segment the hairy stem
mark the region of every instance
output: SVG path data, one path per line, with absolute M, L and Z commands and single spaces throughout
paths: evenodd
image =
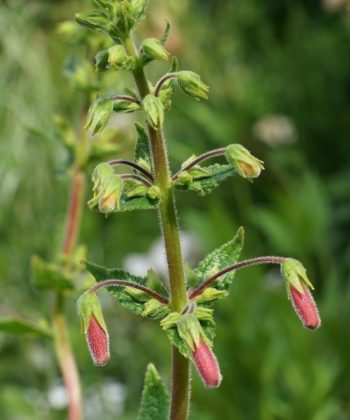
M 154 178 L 152 174 L 148 171 L 140 166 L 134 162 L 127 160 L 122 159 L 118 159 L 116 160 L 112 160 L 107 163 L 111 165 L 112 166 L 125 165 L 131 167 L 139 172 L 143 174 L 149 179 L 154 182 Z
M 220 277 L 232 271 L 252 266 L 262 264 L 281 264 L 285 261 L 284 257 L 269 256 L 265 257 L 259 257 L 242 261 L 226 268 L 215 274 L 204 281 L 196 288 L 189 293 L 188 298 L 193 299 L 199 295 L 208 287 L 215 281 Z
M 64 315 L 64 303 L 65 297 L 63 292 L 57 292 L 55 298 L 54 310 L 52 322 L 53 322 L 55 347 L 59 366 L 66 389 L 68 397 L 68 416 L 69 420 L 80 420 L 83 418 L 82 397 L 79 374 L 73 352 L 70 343 L 67 326 Z M 80 224 L 85 186 L 85 175 L 79 165 L 76 165 L 72 179 L 70 197 L 67 214 L 66 228 L 62 251 L 67 260 L 66 264 L 68 264 L 76 243 L 80 228 Z
M 171 298 L 170 304 L 173 310 L 181 312 L 187 301 L 183 262 L 180 242 L 180 238 L 171 178 L 167 157 L 165 141 L 161 130 L 156 130 L 148 126 L 155 172 L 155 182 L 160 191 L 160 196 L 159 213 L 166 251 L 169 275 Z M 189 393 L 189 361 L 180 354 L 175 347 L 173 349 L 172 401 L 171 404 L 171 420 L 186 420 L 188 415 Z M 133 75 L 141 98 L 143 98 L 150 93 L 148 85 L 142 65 L 139 63 L 133 71 Z M 138 58 L 132 39 L 128 38 L 125 42 L 128 53 Z
M 225 154 L 226 148 L 220 148 L 205 153 L 197 157 L 192 161 L 186 165 L 172 177 L 173 181 L 174 181 L 178 178 L 181 173 L 190 169 L 196 165 L 203 161 L 214 157 L 221 156 Z
M 121 177 L 124 180 L 134 180 L 138 181 L 147 186 L 150 187 L 153 185 L 151 182 L 141 176 L 134 174 L 122 174 Z
M 172 79 L 177 78 L 177 73 L 168 73 L 162 77 L 157 83 L 156 87 L 155 88 L 155 96 L 159 96 L 160 92 L 161 89 L 165 82 Z
M 80 420 L 83 418 L 82 407 L 82 399 L 79 374 L 73 352 L 72 351 L 66 323 L 64 316 L 64 298 L 62 293 L 58 293 L 56 296 L 53 319 L 56 354 L 68 397 L 68 416 L 69 420 Z
M 129 287 L 137 289 L 147 294 L 153 298 L 164 304 L 168 304 L 169 300 L 164 296 L 159 294 L 152 290 L 144 286 L 134 282 L 121 280 L 110 279 L 103 281 L 102 281 L 95 285 L 87 291 L 95 293 L 98 289 L 106 287 Z

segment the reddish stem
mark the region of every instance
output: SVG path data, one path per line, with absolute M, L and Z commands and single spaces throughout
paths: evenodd
M 188 299 L 193 299 L 199 295 L 210 285 L 221 276 L 226 274 L 232 271 L 240 269 L 251 266 L 262 264 L 282 264 L 286 259 L 283 257 L 267 256 L 269 257 L 261 257 L 245 260 L 228 267 L 222 270 L 210 277 L 204 281 L 197 287 L 188 294 Z
M 83 173 L 77 168 L 74 173 L 71 185 L 71 189 L 70 198 L 67 216 L 66 226 L 66 230 L 63 247 L 62 251 L 65 256 L 69 256 L 73 251 L 80 225 L 80 221 L 82 209 L 81 203 L 84 192 L 85 181 L 85 177 Z
M 90 288 L 88 292 L 95 292 L 99 289 L 105 287 L 131 287 L 139 290 L 142 291 L 158 301 L 163 304 L 167 304 L 170 302 L 169 301 L 165 296 L 161 295 L 150 289 L 145 286 L 141 285 L 137 283 L 128 281 L 118 280 L 110 279 L 112 280 L 108 280 L 102 281 L 98 283 L 91 288 Z

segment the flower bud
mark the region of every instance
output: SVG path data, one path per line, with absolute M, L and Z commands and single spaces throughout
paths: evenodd
M 191 71 L 180 71 L 177 75 L 177 80 L 182 90 L 187 94 L 198 99 L 208 99 L 209 87 L 203 83 L 199 75 Z
M 149 93 L 143 100 L 143 108 L 146 113 L 147 121 L 150 126 L 156 130 L 158 130 L 163 126 L 164 120 L 164 108 L 161 100 L 157 97 Z
M 120 45 L 114 45 L 108 49 L 108 62 L 110 66 L 118 70 L 124 69 L 125 70 L 131 70 L 133 67 L 134 63 L 134 59 L 128 55 L 124 46 Z
M 109 58 L 108 50 L 102 50 L 96 54 L 95 59 L 95 67 L 97 72 L 101 72 L 105 70 L 108 64 L 108 56 Z
M 151 200 L 155 200 L 159 199 L 160 195 L 160 191 L 158 186 L 154 185 L 147 189 L 147 195 Z
M 105 329 L 103 329 L 94 316 L 92 316 L 90 320 L 89 326 L 86 335 L 87 341 L 91 356 L 95 365 L 100 366 L 105 365 L 108 361 L 110 357 L 109 350 L 109 337 Z
M 169 57 L 169 53 L 159 40 L 155 38 L 147 38 L 143 43 L 141 47 L 141 51 L 140 58 L 141 62 L 144 64 L 148 63 L 154 60 L 162 60 L 167 61 Z
M 208 344 L 201 338 L 198 344 L 194 349 L 193 356 L 194 362 L 199 373 L 206 387 L 212 388 L 216 388 L 220 386 L 222 378 L 219 365 L 215 356 L 212 350 Z
M 120 202 L 124 183 L 120 176 L 116 175 L 112 167 L 108 163 L 104 163 L 97 165 L 92 176 L 92 180 L 94 184 L 93 189 L 94 196 L 88 203 L 90 210 L 98 206 L 100 213 L 109 214 L 120 209 Z
M 89 128 L 93 135 L 103 130 L 107 123 L 112 113 L 113 109 L 113 101 L 108 98 L 101 98 L 96 101 L 93 104 L 90 108 L 87 122 L 84 128 Z
M 250 179 L 258 177 L 264 168 L 263 162 L 251 154 L 246 148 L 239 144 L 233 144 L 227 147 L 225 155 L 227 160 L 236 170 L 239 174 L 241 176 L 244 178 Z
M 293 306 L 299 318 L 305 327 L 313 330 L 318 328 L 321 324 L 321 322 L 316 304 L 310 292 L 306 286 L 302 285 L 303 291 L 301 294 L 295 287 L 290 287 L 290 298 Z
M 98 208 L 101 213 L 108 214 L 120 209 L 120 203 L 121 195 L 123 187 L 123 181 L 120 176 L 116 175 L 112 175 L 106 182 L 103 186 L 99 194 Z
M 140 109 L 140 105 L 138 103 L 127 100 L 119 100 L 114 102 L 113 103 L 113 111 L 119 113 L 131 113 Z
M 215 388 L 221 384 L 222 377 L 216 357 L 212 351 L 211 346 L 195 314 L 191 314 L 189 313 L 182 316 L 177 324 L 177 328 L 179 335 L 188 348 L 190 354 L 192 355 L 193 361 L 206 387 Z
M 293 306 L 299 318 L 305 327 L 311 329 L 316 329 L 322 324 L 319 316 L 318 310 L 311 294 L 309 288 L 313 289 L 313 285 L 308 278 L 305 267 L 298 261 L 294 259 L 288 258 L 281 265 L 281 273 L 287 284 L 287 290 Z
M 108 31 L 110 27 L 110 23 L 108 18 L 103 12 L 97 11 L 93 11 L 91 12 L 87 12 L 77 13 L 75 16 L 76 21 L 81 25 L 88 28 L 93 30 L 106 32 Z
M 144 17 L 146 13 L 147 8 L 149 4 L 149 0 L 132 0 L 131 3 L 131 8 L 133 16 L 134 19 L 136 23 L 140 22 Z
M 155 299 L 150 299 L 144 304 L 144 308 L 142 312 L 141 311 L 141 316 L 145 317 L 152 318 L 164 317 L 168 312 L 168 308 L 163 304 L 157 300 Z
M 221 290 L 211 287 L 207 287 L 202 293 L 195 298 L 195 301 L 198 303 L 211 302 L 221 298 L 227 297 L 229 293 L 225 290 Z
M 78 301 L 78 312 L 81 318 L 83 332 L 86 336 L 87 342 L 94 364 L 100 366 L 105 365 L 108 361 L 110 356 L 109 353 L 109 338 L 108 333 L 103 316 L 101 307 L 97 296 L 91 292 L 87 292 L 82 295 Z

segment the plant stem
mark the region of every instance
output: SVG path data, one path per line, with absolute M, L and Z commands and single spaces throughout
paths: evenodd
M 225 154 L 226 148 L 220 148 L 205 153 L 197 157 L 192 161 L 179 170 L 172 178 L 174 182 L 177 179 L 181 173 L 190 169 L 199 163 L 203 161 L 214 157 L 221 156 Z
M 154 181 L 153 175 L 145 169 L 140 166 L 134 162 L 128 160 L 120 159 L 115 159 L 117 160 L 112 160 L 107 163 L 112 166 L 125 165 L 131 167 L 135 169 L 146 176 L 146 177 L 152 181 Z
M 133 174 L 123 174 L 119 176 L 124 180 L 135 180 L 140 182 L 146 186 L 151 187 L 153 184 L 151 182 L 139 175 Z
M 54 309 L 53 322 L 55 333 L 55 347 L 58 361 L 68 397 L 68 418 L 71 420 L 80 420 L 83 418 L 82 409 L 82 399 L 79 374 L 73 352 L 72 351 L 66 323 L 64 316 L 64 297 L 62 293 L 57 293 L 55 305 Z
M 259 257 L 242 261 L 226 268 L 222 270 L 205 280 L 196 288 L 189 293 L 188 298 L 193 299 L 199 295 L 211 284 L 221 276 L 233 271 L 236 270 L 256 265 L 263 264 L 281 264 L 285 261 L 284 257 L 269 256 L 265 257 Z
M 166 147 L 162 131 L 153 129 L 151 126 L 148 126 L 155 172 L 155 182 L 160 191 L 160 196 L 159 213 L 166 251 L 169 275 L 171 298 L 170 305 L 174 311 L 181 312 L 187 302 L 186 289 L 178 223 L 173 192 L 170 172 L 167 159 Z M 186 420 L 188 415 L 189 397 L 189 361 L 180 354 L 177 349 L 173 347 L 172 401 L 171 404 L 171 420 Z M 133 75 L 141 98 L 143 98 L 150 93 L 148 85 L 143 68 L 141 64 L 137 64 L 133 71 Z M 129 54 L 137 58 L 137 53 L 131 37 L 124 42 Z
M 58 361 L 63 380 L 65 385 L 68 397 L 68 416 L 69 420 L 81 420 L 83 417 L 82 398 L 79 374 L 73 352 L 70 343 L 67 326 L 64 315 L 64 303 L 65 297 L 63 292 L 56 292 L 53 317 L 54 336 L 55 346 Z M 80 223 L 85 186 L 85 174 L 77 164 L 72 178 L 70 197 L 67 213 L 66 229 L 62 251 L 67 260 L 66 264 L 68 264 L 76 243 L 80 228 Z
M 98 283 L 88 290 L 88 292 L 92 292 L 95 293 L 98 289 L 106 287 L 129 287 L 137 289 L 141 291 L 142 291 L 158 301 L 163 304 L 167 304 L 169 303 L 168 299 L 164 296 L 159 294 L 148 288 L 144 286 L 134 282 L 121 280 L 111 279 L 107 279 L 109 280 L 105 280 Z

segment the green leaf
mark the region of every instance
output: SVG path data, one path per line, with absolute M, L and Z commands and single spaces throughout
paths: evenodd
M 159 199 L 153 199 L 146 195 L 145 196 L 127 197 L 127 195 L 123 194 L 121 200 L 120 204 L 120 208 L 118 211 L 122 212 L 126 211 L 141 210 L 146 210 L 155 209 L 158 207 Z
M 225 244 L 208 255 L 205 259 L 201 261 L 196 269 L 194 269 L 194 273 L 199 277 L 199 283 L 218 272 L 227 267 L 234 264 L 238 261 L 244 242 L 244 231 L 243 227 L 240 227 L 235 235 L 234 239 Z M 219 278 L 211 287 L 213 287 L 221 290 L 228 289 L 235 275 L 235 270 Z
M 160 39 L 160 43 L 163 45 L 165 44 L 168 38 L 170 33 L 171 27 L 170 23 L 167 20 L 166 25 L 166 27 L 163 34 Z
M 175 183 L 176 189 L 186 191 L 190 190 L 197 192 L 200 196 L 204 196 L 210 193 L 222 182 L 226 179 L 234 174 L 235 170 L 229 165 L 216 164 L 205 167 L 210 175 L 199 179 L 195 179 L 187 184 L 184 185 Z
M 90 262 L 84 261 L 84 264 L 86 268 L 95 278 L 97 282 L 113 279 L 120 280 L 125 280 L 134 282 L 143 285 L 145 285 L 147 278 L 143 277 L 135 276 L 124 270 L 120 269 L 108 268 L 94 264 Z M 143 302 L 139 301 L 126 292 L 124 287 L 107 287 L 106 289 L 112 293 L 122 306 L 136 313 L 140 315 L 144 308 Z
M 6 315 L 0 317 L 0 331 L 3 332 L 16 335 L 35 335 L 42 336 L 48 338 L 52 338 L 52 334 L 46 326 L 41 323 L 35 323 L 31 321 L 26 320 L 16 316 L 10 316 Z
M 168 392 L 161 378 L 153 364 L 149 364 L 146 371 L 145 380 L 140 410 L 138 415 L 137 420 L 166 420 L 169 415 L 170 401 Z
M 152 169 L 153 165 L 152 164 L 152 158 L 149 138 L 144 128 L 141 124 L 137 123 L 135 125 L 137 132 L 138 137 L 135 149 L 135 159 L 136 163 L 141 164 L 139 163 L 145 162 L 148 166 L 148 167 Z
M 31 281 L 34 286 L 41 289 L 56 289 L 61 290 L 74 288 L 74 284 L 71 278 L 66 274 L 62 272 L 60 268 L 56 265 L 51 263 L 47 263 L 38 256 L 34 255 L 31 260 Z

